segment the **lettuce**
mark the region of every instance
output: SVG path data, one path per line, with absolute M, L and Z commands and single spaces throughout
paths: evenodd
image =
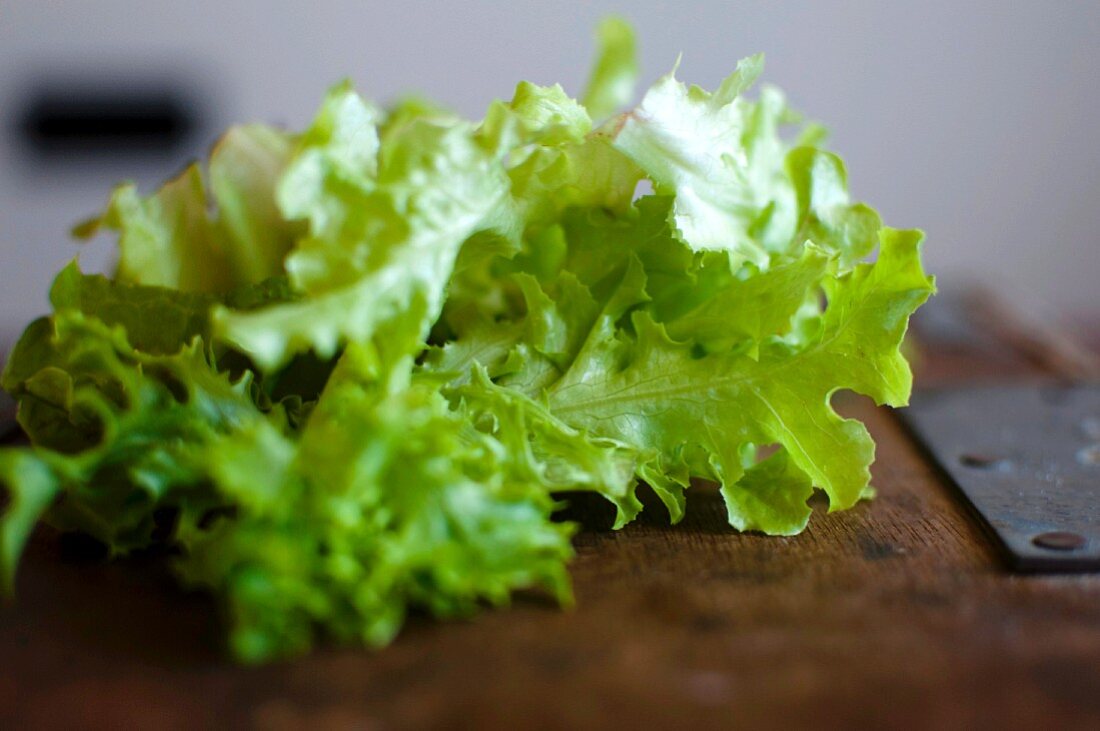
M 115 190 L 105 213 L 77 229 L 85 237 L 103 228 L 118 231 L 119 261 L 113 277 L 85 275 L 74 262 L 60 272 L 50 292 L 53 314 L 30 325 L 11 354 L 0 384 L 19 401 L 19 419 L 33 446 L 0 450 L 0 579 L 10 592 L 20 554 L 36 522 L 92 535 L 117 556 L 165 543 L 180 581 L 213 593 L 225 611 L 233 654 L 250 663 L 301 652 L 321 638 L 380 646 L 394 638 L 410 608 L 447 618 L 506 603 L 517 589 L 535 587 L 568 604 L 572 525 L 552 518 L 571 492 L 592 491 L 613 504 L 619 529 L 642 510 L 638 489 L 653 490 L 675 524 L 684 516 L 696 480 L 718 483 L 732 528 L 789 536 L 805 529 L 815 488 L 839 511 L 868 496 L 874 444 L 863 424 L 836 414 L 830 400 L 841 389 L 903 407 L 911 389 L 911 372 L 900 350 L 910 315 L 935 289 L 920 263 L 921 232 L 885 228 L 874 209 L 850 199 L 844 165 L 771 87 L 745 96 L 764 66 L 762 56 L 749 57 L 713 92 L 686 86 L 669 73 L 626 112 L 637 72 L 632 31 L 620 20 L 599 26 L 599 54 L 581 102 L 560 88 L 523 83 L 474 123 L 424 101 L 408 100 L 387 111 L 364 101 L 344 82 L 330 90 L 312 124 L 299 134 L 259 125 L 232 128 L 215 147 L 206 170 L 195 164 L 148 197 L 126 184 Z

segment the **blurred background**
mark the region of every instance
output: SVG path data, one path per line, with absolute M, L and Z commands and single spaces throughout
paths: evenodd
M 260 120 L 299 127 L 307 122 L 329 83 L 350 76 L 364 95 L 386 102 L 405 92 L 424 93 L 476 118 L 494 97 L 509 98 L 516 81 L 561 82 L 570 93 L 580 93 L 590 60 L 594 22 L 612 11 L 632 20 L 638 33 L 644 84 L 665 73 L 683 51 L 680 78 L 712 89 L 744 54 L 767 52 L 765 81 L 784 87 L 794 105 L 833 129 L 832 146 L 847 159 L 853 194 L 878 208 L 889 225 L 927 229 L 927 261 L 945 291 L 981 281 L 1024 309 L 1049 309 L 1069 318 L 1100 315 L 1100 151 L 1095 124 L 1100 117 L 1100 2 L 801 1 L 613 2 L 330 2 L 289 3 L 252 0 L 193 0 L 183 3 L 118 0 L 0 0 L 0 351 L 30 318 L 46 310 L 46 290 L 54 273 L 78 251 L 67 236 L 70 225 L 100 210 L 114 182 L 135 179 L 147 190 L 209 147 L 221 129 L 232 122 Z M 100 241 L 81 251 L 85 270 L 108 267 L 111 241 Z

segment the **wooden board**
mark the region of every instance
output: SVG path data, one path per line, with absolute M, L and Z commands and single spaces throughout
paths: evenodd
M 669 528 L 657 505 L 620 533 L 607 530 L 611 514 L 597 501 L 584 501 L 571 514 L 584 523 L 573 568 L 578 605 L 566 613 L 530 597 L 519 597 L 511 610 L 487 612 L 468 622 L 437 623 L 417 618 L 390 648 L 376 654 L 354 649 L 324 649 L 299 660 L 258 668 L 235 667 L 220 651 L 217 618 L 207 598 L 182 594 L 153 561 L 100 564 L 43 532 L 36 535 L 21 569 L 16 603 L 0 612 L 0 728 L 195 728 L 610 727 L 662 728 L 779 726 L 1100 728 L 1100 576 L 1012 576 L 1004 570 L 991 541 L 888 411 L 853 398 L 842 408 L 867 422 L 880 447 L 873 475 L 881 497 L 847 513 L 816 516 L 805 534 L 790 539 L 738 534 L 727 528 L 719 495 L 705 489 L 691 491 L 685 522 Z M 986 342 L 952 342 L 930 335 L 918 355 L 923 383 L 933 385 L 983 378 L 1024 378 L 1067 374 L 1065 363 L 1044 362 L 1012 338 L 992 332 Z

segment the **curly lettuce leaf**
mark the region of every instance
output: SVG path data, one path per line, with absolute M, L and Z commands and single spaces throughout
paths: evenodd
M 250 373 L 235 381 L 214 369 L 199 339 L 173 355 L 152 355 L 133 349 L 120 326 L 110 326 L 75 310 L 62 310 L 34 332 L 40 354 L 34 369 L 11 369 L 5 373 L 5 389 L 21 400 L 20 421 L 35 446 L 0 451 L 0 479 L 14 497 L 14 507 L 0 521 L 5 538 L 3 562 L 8 582 L 31 523 L 42 517 L 59 529 L 88 533 L 109 547 L 114 554 L 150 546 L 157 528 L 156 511 L 165 507 L 189 514 L 180 519 L 199 520 L 205 511 L 226 504 L 208 485 L 206 449 L 224 435 L 246 423 L 269 418 L 258 409 L 252 398 Z
M 209 161 L 210 186 L 217 209 L 228 264 L 236 284 L 255 284 L 282 274 L 284 259 L 299 234 L 298 228 L 284 220 L 278 208 L 273 182 L 280 179 L 289 161 L 294 142 L 292 136 L 269 126 L 254 124 L 231 128 L 215 145 Z
M 125 330 L 128 341 L 134 348 L 156 354 L 174 354 L 198 336 L 207 337 L 209 329 L 209 311 L 216 300 L 213 296 L 161 287 L 136 285 L 111 280 L 99 275 L 84 275 L 74 260 L 57 275 L 50 290 L 50 303 L 56 311 L 75 310 L 96 318 L 108 325 L 117 325 Z
M 799 235 L 833 251 L 839 252 L 841 267 L 846 270 L 873 251 L 882 222 L 878 213 L 865 204 L 851 202 L 847 187 L 847 173 L 842 160 L 835 154 L 811 147 L 801 146 L 792 150 L 786 157 L 786 168 L 796 192 L 800 214 Z
M 611 17 L 601 21 L 596 30 L 597 56 L 581 101 L 591 117 L 597 119 L 605 118 L 630 102 L 633 96 L 638 73 L 635 35 L 630 25 L 620 18 Z
M 714 95 L 694 86 L 690 88 L 675 79 L 674 73 L 667 74 L 648 91 L 639 106 L 615 122 L 614 145 L 644 170 L 659 192 L 675 191 L 675 204 L 669 218 L 679 237 L 696 251 L 728 251 L 736 266 L 745 261 L 766 267 L 769 252 L 753 233 L 769 202 L 768 192 L 753 185 L 749 174 L 750 162 L 744 140 L 747 119 L 746 106 L 738 96 L 762 70 L 762 57 L 756 56 L 741 61 L 736 72 L 726 79 Z
M 10 595 L 14 590 L 14 579 L 20 556 L 33 529 L 61 490 L 58 479 L 48 465 L 31 453 L 23 450 L 6 449 L 0 452 L 0 484 L 8 486 L 8 504 L 0 520 L 0 592 Z
M 166 183 L 153 195 L 143 198 L 131 182 L 116 188 L 102 217 L 81 225 L 74 232 L 80 237 L 90 237 L 103 228 L 119 231 L 119 257 L 115 278 L 121 282 L 174 288 L 185 292 L 214 293 L 226 291 L 232 287 L 233 281 L 223 243 L 218 237 L 209 217 L 206 189 L 199 166 L 192 163 L 178 177 Z
M 220 294 L 242 285 L 252 284 L 282 273 L 282 261 L 295 236 L 296 227 L 279 216 L 274 206 L 275 184 L 286 161 L 292 138 L 286 133 L 260 124 L 231 128 L 215 146 L 208 166 L 214 195 L 210 195 L 200 167 L 194 163 L 151 195 L 143 198 L 131 182 L 115 188 L 105 214 L 80 225 L 73 233 L 85 239 L 105 228 L 119 232 L 119 257 L 115 278 L 121 282 L 178 289 L 185 292 Z
M 474 137 L 472 124 L 444 124 L 422 116 L 392 130 L 380 144 L 375 128 L 376 113 L 346 86 L 338 86 L 330 94 L 312 127 L 304 134 L 278 190 L 284 216 L 307 219 L 310 231 L 286 257 L 291 286 L 305 296 L 299 301 L 243 312 L 220 307 L 214 311 L 215 334 L 247 354 L 266 372 L 285 364 L 293 355 L 309 350 L 330 358 L 343 343 L 369 341 L 383 330 L 399 344 L 394 352 L 413 355 L 442 308 L 445 289 L 463 241 L 485 226 L 507 195 L 507 179 Z
M 639 456 L 638 450 L 620 442 L 576 430 L 554 416 L 548 408 L 513 388 L 494 384 L 484 369 L 475 364 L 471 381 L 447 392 L 451 399 L 459 404 L 458 410 L 480 429 L 496 437 L 522 467 L 524 474 L 547 493 L 562 491 L 592 491 L 601 494 L 617 507 L 615 527 L 619 528 L 632 520 L 643 507 L 635 494 L 635 471 Z
M 608 118 L 627 103 L 637 72 L 633 33 L 621 20 L 599 26 L 597 62 L 579 102 L 558 86 L 522 82 L 475 123 L 426 101 L 408 98 L 385 110 L 360 98 L 346 81 L 331 88 L 310 126 L 299 135 L 260 125 L 235 126 L 215 145 L 205 172 L 197 164 L 144 198 L 129 184 L 116 189 L 105 214 L 79 231 L 118 230 L 120 263 L 113 277 L 83 274 L 74 261 L 58 275 L 49 295 L 55 313 L 31 323 L 9 357 L 0 384 L 20 401 L 18 417 L 34 446 L 0 450 L 0 586 L 10 592 L 18 557 L 36 521 L 93 535 L 115 555 L 165 542 L 181 582 L 210 591 L 224 609 L 231 651 L 249 663 L 300 653 L 323 639 L 379 646 L 391 641 L 412 609 L 447 618 L 506 603 L 517 589 L 536 588 L 567 604 L 571 525 L 551 518 L 573 491 L 593 492 L 613 503 L 620 529 L 643 509 L 637 490 L 652 489 L 677 523 L 689 508 L 689 488 L 701 479 L 718 482 L 732 528 L 789 536 L 805 529 L 815 488 L 839 511 L 866 497 L 874 444 L 862 423 L 839 417 L 830 404 L 837 390 L 851 390 L 895 407 L 906 403 L 913 378 L 900 348 L 911 313 L 935 290 L 918 259 L 922 233 L 885 228 L 875 210 L 850 198 L 845 164 L 825 147 L 823 127 L 803 122 L 774 87 L 749 96 L 763 57 L 749 57 L 713 92 L 662 77 L 633 110 Z
M 805 247 L 800 258 L 776 263 L 764 271 L 757 271 L 750 265 L 737 274 L 729 274 L 727 269 L 716 276 L 705 277 L 705 287 L 700 287 L 697 279 L 695 289 L 711 291 L 711 296 L 697 300 L 678 291 L 681 296 L 671 303 L 667 297 L 656 306 L 664 304 L 666 311 L 661 314 L 669 336 L 675 340 L 697 343 L 710 352 L 731 349 L 747 341 L 752 352 L 757 352 L 760 344 L 775 336 L 782 336 L 789 333 L 808 293 L 812 296 L 834 261 L 823 249 L 811 244 Z
M 295 442 L 262 421 L 220 442 L 210 456 L 216 483 L 239 507 L 236 518 L 211 531 L 197 531 L 187 538 L 191 549 L 178 566 L 187 583 L 212 589 L 224 598 L 232 625 L 230 644 L 242 660 L 259 661 L 307 649 L 320 627 L 327 636 L 377 646 L 389 643 L 402 624 L 408 607 L 421 607 L 440 617 L 469 615 L 483 602 L 504 605 L 517 587 L 541 587 L 564 603 L 572 600 L 564 564 L 572 554 L 569 525 L 551 522 L 552 501 L 522 455 L 450 409 L 435 387 L 412 383 L 401 389 L 378 379 L 378 354 L 353 346 L 344 354 L 317 408 Z
M 846 268 L 873 251 L 882 222 L 873 208 L 850 201 L 844 165 L 836 155 L 812 146 L 821 137 L 820 128 L 811 125 L 803 130 L 799 146 L 792 148 L 782 140 L 781 127 L 800 120 L 787 106 L 780 90 L 766 86 L 754 102 L 743 95 L 763 70 L 763 56 L 745 58 L 714 94 L 680 83 L 671 72 L 650 88 L 639 107 L 612 122 L 613 145 L 640 166 L 652 180 L 658 191 L 676 196 L 668 219 L 678 237 L 696 251 L 728 251 L 734 270 L 747 261 L 764 270 L 775 255 L 796 256 L 806 240 L 841 253 L 841 265 Z
M 617 331 L 608 317 L 593 333 L 573 365 L 547 392 L 551 411 L 568 424 L 628 444 L 657 450 L 653 468 L 668 471 L 685 462 L 694 475 L 719 480 L 728 495 L 743 476 L 740 449 L 748 444 L 780 444 L 793 463 L 829 496 L 831 511 L 852 506 L 868 483 L 875 445 L 860 421 L 839 418 L 829 403 L 836 390 L 847 389 L 872 397 L 878 404 L 905 406 L 911 389 L 911 372 L 899 349 L 911 313 L 930 296 L 934 286 L 919 264 L 920 232 L 883 229 L 878 260 L 823 281 L 828 301 L 816 338 L 795 348 L 779 340 L 762 344 L 757 359 L 732 350 L 699 357 L 690 345 L 674 341 L 644 310 L 633 313 L 630 333 Z M 738 529 L 764 529 L 763 515 L 730 508 Z M 675 492 L 667 502 L 674 517 L 682 511 L 682 498 Z

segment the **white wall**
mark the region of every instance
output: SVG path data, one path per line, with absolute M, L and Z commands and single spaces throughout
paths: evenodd
M 385 100 L 404 90 L 419 90 L 477 116 L 492 97 L 508 97 L 515 81 L 560 82 L 576 93 L 584 79 L 594 21 L 611 10 L 633 19 L 639 34 L 646 82 L 668 70 L 679 51 L 685 52 L 680 78 L 713 86 L 742 56 L 761 49 L 769 55 L 765 79 L 784 87 L 795 104 L 834 129 L 834 146 L 847 158 L 854 193 L 881 209 L 888 224 L 926 228 L 928 262 L 947 288 L 977 276 L 1025 304 L 1040 299 L 1071 312 L 1100 311 L 1100 144 L 1096 127 L 1100 116 L 1100 2 L 879 2 L 803 1 L 569 3 L 533 2 L 279 2 L 196 0 L 186 2 L 39 0 L 0 0 L 0 115 L 17 105 L 19 90 L 41 69 L 170 66 L 199 78 L 216 97 L 220 124 L 255 119 L 304 124 L 329 82 L 350 75 L 365 94 Z M 68 224 L 99 207 L 116 177 L 135 177 L 149 184 L 172 170 L 120 169 L 60 174 L 32 170 L 0 142 L 0 335 L 45 308 L 44 293 L 52 274 L 75 251 L 64 241 Z M 102 263 L 106 244 L 86 256 Z

